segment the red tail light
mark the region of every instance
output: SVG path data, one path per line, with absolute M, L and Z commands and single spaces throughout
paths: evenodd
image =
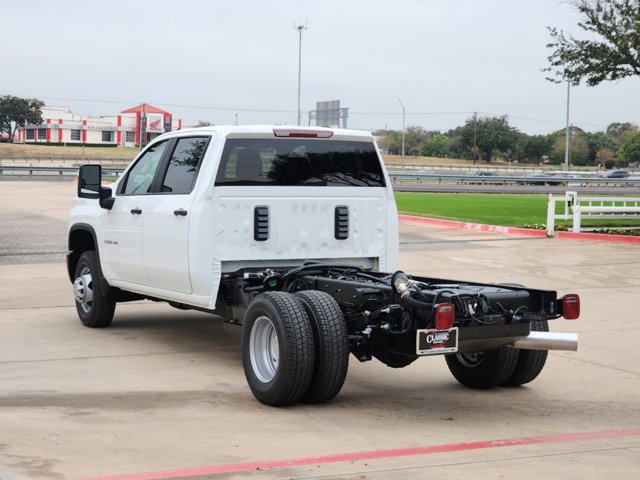
M 441 330 L 450 329 L 453 325 L 455 318 L 455 305 L 448 303 L 445 303 L 437 305 L 435 313 L 435 325 L 437 329 Z
M 568 294 L 563 296 L 562 303 L 563 315 L 565 319 L 571 320 L 578 319 L 580 315 L 580 297 L 576 294 Z
M 273 129 L 274 136 L 279 137 L 286 137 L 309 138 L 331 138 L 333 135 L 333 131 L 329 130 L 300 130 L 280 128 L 278 129 Z

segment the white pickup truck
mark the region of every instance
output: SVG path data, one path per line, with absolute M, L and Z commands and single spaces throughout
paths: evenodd
M 87 165 L 80 167 L 77 197 L 70 214 L 67 263 L 79 317 L 86 327 L 110 326 L 118 302 L 146 299 L 165 301 L 177 308 L 202 310 L 221 316 L 227 322 L 242 325 L 243 364 L 248 384 L 257 399 L 268 405 L 285 405 L 297 402 L 320 403 L 337 396 L 345 380 L 350 352 L 361 362 L 374 357 L 394 368 L 406 366 L 422 356 L 444 355 L 451 372 L 461 384 L 474 388 L 521 385 L 535 379 L 542 369 L 549 349 L 576 350 L 577 335 L 548 333 L 547 321 L 563 316 L 570 320 L 579 317 L 579 296 L 510 285 L 490 285 L 412 276 L 395 271 L 398 252 L 398 222 L 392 187 L 372 135 L 352 130 L 273 126 L 192 128 L 162 135 L 147 146 L 112 186 L 102 186 L 100 165 Z

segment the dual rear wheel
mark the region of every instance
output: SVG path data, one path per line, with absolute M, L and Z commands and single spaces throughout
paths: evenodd
M 346 325 L 342 312 L 334 299 L 324 292 L 304 291 L 294 294 L 273 291 L 258 295 L 252 302 L 247 310 L 244 321 L 242 346 L 244 371 L 251 391 L 258 400 L 268 405 L 279 406 L 300 402 L 311 403 L 322 403 L 335 397 L 342 388 L 348 368 L 349 345 Z
M 545 350 L 521 350 L 510 347 L 503 347 L 497 350 L 481 352 L 446 355 L 446 361 L 449 369 L 458 382 L 470 388 L 485 389 L 500 386 L 514 387 L 523 385 L 532 381 L 542 372 L 549 352 Z M 548 331 L 548 325 L 546 321 L 537 321 L 532 323 L 532 331 Z

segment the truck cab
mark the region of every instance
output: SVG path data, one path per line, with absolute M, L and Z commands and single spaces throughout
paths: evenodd
M 372 136 L 359 131 L 296 127 L 253 126 L 249 127 L 209 127 L 183 130 L 160 136 L 147 146 L 112 186 L 88 190 L 84 178 L 70 216 L 68 273 L 73 277 L 79 257 L 89 237 L 98 254 L 103 280 L 110 286 L 129 292 L 202 308 L 214 309 L 221 277 L 224 273 L 248 267 L 293 267 L 310 260 L 357 264 L 367 269 L 392 270 L 396 266 L 398 239 L 397 213 L 390 183 Z M 108 200 L 98 203 L 92 198 L 97 194 Z

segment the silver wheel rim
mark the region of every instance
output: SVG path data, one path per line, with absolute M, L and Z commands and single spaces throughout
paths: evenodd
M 473 353 L 457 354 L 456 356 L 459 362 L 464 366 L 469 368 L 473 368 L 478 366 L 482 362 L 483 356 L 483 352 L 471 352 Z
M 279 361 L 279 343 L 277 333 L 273 324 L 269 318 L 265 316 L 259 316 L 253 324 L 251 331 L 249 345 L 249 351 L 252 368 L 257 378 L 264 383 L 269 383 L 275 376 L 277 372 Z
M 91 311 L 93 298 L 92 281 L 92 277 L 89 268 L 85 266 L 82 269 L 79 275 L 74 282 L 74 296 L 76 301 L 84 313 L 88 313 Z

